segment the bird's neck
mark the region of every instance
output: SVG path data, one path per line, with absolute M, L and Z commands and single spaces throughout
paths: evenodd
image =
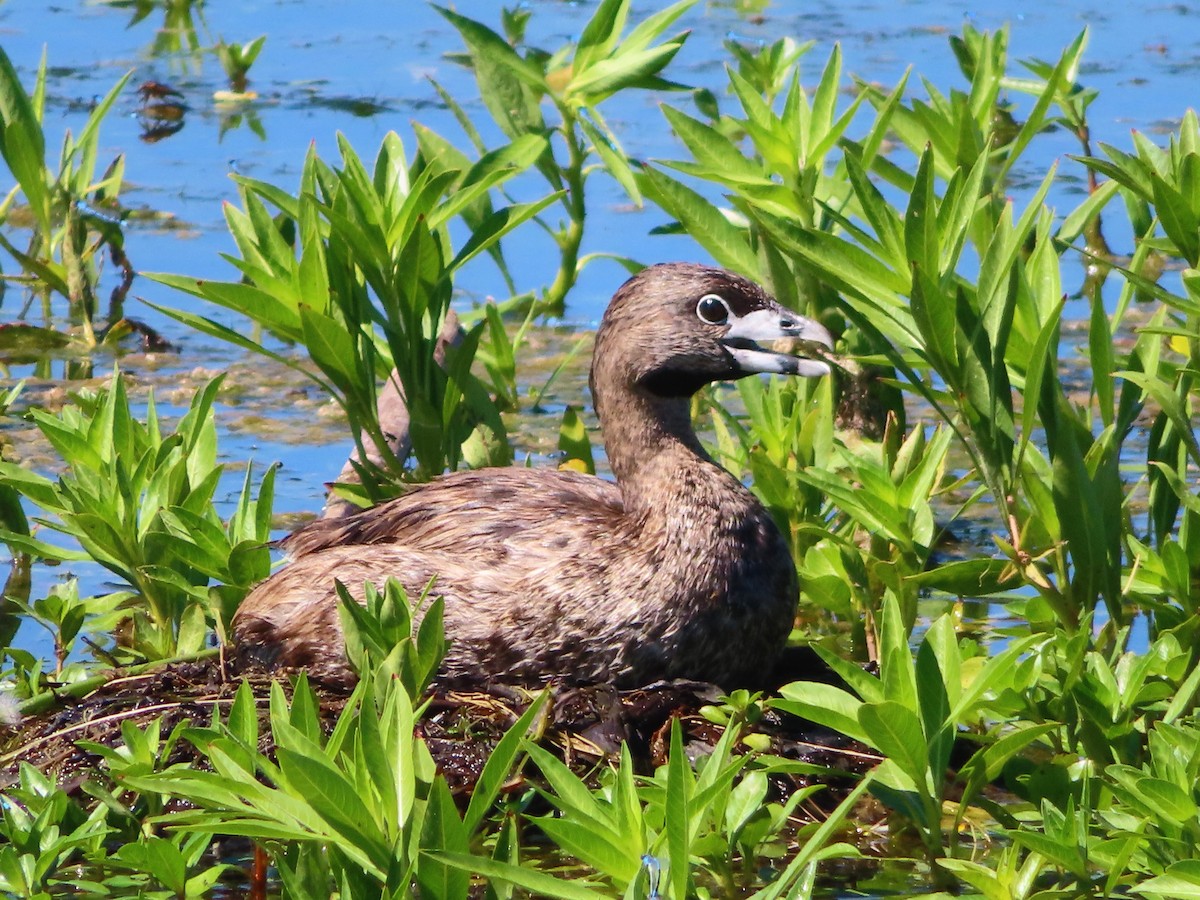
M 750 494 L 706 453 L 696 435 L 691 422 L 689 398 L 661 397 L 639 389 L 624 391 L 610 407 L 601 406 L 606 450 L 610 467 L 621 489 L 626 510 L 632 516 L 656 519 L 664 515 L 677 516 L 683 509 L 695 505 L 711 506 L 715 494 L 744 496 L 750 501 Z

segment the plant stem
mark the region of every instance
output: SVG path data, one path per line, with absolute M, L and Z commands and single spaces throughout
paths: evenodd
M 177 657 L 167 660 L 160 660 L 118 670 L 107 670 L 83 680 L 47 690 L 32 697 L 21 703 L 20 712 L 22 716 L 35 715 L 45 711 L 57 701 L 69 699 L 82 699 L 117 677 L 131 675 L 137 675 L 161 667 L 186 662 L 196 662 L 216 656 L 220 651 L 220 647 L 205 648 L 197 653 Z
M 562 201 L 570 220 L 566 227 L 555 236 L 560 252 L 560 265 L 555 280 L 545 291 L 540 305 L 542 314 L 562 316 L 565 306 L 565 298 L 577 280 L 579 270 L 578 261 L 586 217 L 584 164 L 588 150 L 581 140 L 576 123 L 576 114 L 569 107 L 560 104 L 559 108 L 563 119 L 562 134 L 567 147 L 568 161 L 562 171 L 568 192 Z

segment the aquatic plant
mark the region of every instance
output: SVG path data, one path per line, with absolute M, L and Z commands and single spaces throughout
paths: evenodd
M 214 51 L 229 81 L 230 89 L 234 95 L 247 96 L 248 74 L 265 43 L 266 35 L 261 35 L 243 44 L 229 43 L 223 40 L 218 41 Z
M 581 255 L 587 208 L 587 181 L 595 171 L 607 171 L 637 206 L 643 202 L 632 164 L 598 107 L 616 93 L 642 89 L 658 90 L 680 88 L 660 75 L 686 41 L 687 32 L 663 40 L 668 29 L 693 6 L 696 0 L 682 0 L 642 20 L 624 34 L 631 7 L 630 0 L 602 0 L 576 41 L 553 51 L 529 46 L 521 56 L 530 11 L 517 9 L 502 12 L 504 36 L 480 22 L 439 6 L 439 11 L 459 32 L 468 51 L 456 57 L 474 71 L 483 105 L 503 133 L 512 140 L 535 134 L 548 141 L 534 168 L 545 179 L 566 218 L 557 228 L 539 216 L 537 221 L 553 241 L 560 259 L 553 281 L 536 294 L 535 310 L 542 315 L 563 315 L 566 298 L 584 267 L 593 259 L 607 254 Z M 479 155 L 486 154 L 486 146 L 460 103 L 440 86 L 435 85 Z M 449 160 L 466 160 L 447 140 L 427 129 L 417 130 L 423 149 L 432 159 L 449 153 Z M 559 121 L 547 120 L 543 107 L 549 106 Z M 632 260 L 621 260 L 632 270 L 640 266 Z M 565 149 L 566 160 L 559 159 L 559 145 Z
M 301 371 L 340 403 L 358 440 L 358 473 L 365 498 L 376 502 L 406 476 L 423 480 L 465 461 L 473 465 L 507 462 L 512 456 L 496 404 L 471 368 L 482 330 L 478 324 L 460 336 L 447 326 L 454 274 L 552 201 L 552 197 L 492 210 L 456 251 L 449 234 L 449 222 L 505 180 L 526 169 L 545 149 L 544 139 L 530 134 L 487 156 L 465 172 L 408 160 L 400 137 L 393 133 L 384 138 L 371 172 L 345 140 L 340 141 L 342 168 L 335 170 L 310 151 L 295 196 L 264 182 L 236 175 L 246 209 L 226 208 L 226 219 L 242 257 L 236 263 L 245 279 L 226 282 L 161 273 L 149 277 L 246 315 L 276 335 L 306 348 L 309 364 L 280 353 L 261 341 L 207 318 L 177 310 L 164 310 L 184 323 Z M 388 380 L 404 401 L 410 421 L 407 435 L 415 467 L 389 441 L 379 415 L 379 386 Z M 278 210 L 278 219 L 268 211 L 267 202 Z
M 29 287 L 29 300 L 17 318 L 21 320 L 39 297 L 43 300 L 43 316 L 50 318 L 49 299 L 55 293 L 68 300 L 71 324 L 79 330 L 76 335 L 64 335 L 50 325 L 23 324 L 18 345 L 4 348 L 4 355 L 53 352 L 75 341 L 89 348 L 97 342 L 96 325 L 100 262 L 106 252 L 121 276 L 110 297 L 107 328 L 98 336 L 117 338 L 128 331 L 120 327 L 124 300 L 134 274 L 126 255 L 119 197 L 124 176 L 124 156 L 118 155 L 97 178 L 100 127 L 131 75 L 126 73 L 94 107 L 78 137 L 66 134 L 57 168 L 52 168 L 46 157 L 46 139 L 43 127 L 45 96 L 46 58 L 43 54 L 32 92 L 24 89 L 7 55 L 0 48 L 0 152 L 15 181 L 0 205 L 0 221 L 11 227 L 19 211 L 31 234 L 24 250 L 15 245 L 6 234 L 0 231 L 0 246 L 20 266 L 20 280 Z M 22 195 L 26 205 L 19 209 L 15 202 Z
M 1055 727 L 1038 723 L 1023 723 L 1015 727 L 1001 719 L 992 704 L 1002 695 L 1027 690 L 1028 669 L 1019 663 L 1044 638 L 1026 634 L 1003 651 L 964 670 L 963 654 L 971 652 L 970 645 L 960 645 L 950 618 L 944 615 L 932 624 L 913 655 L 898 601 L 889 595 L 880 621 L 879 674 L 877 678 L 827 651 L 821 654 L 855 694 L 834 685 L 806 682 L 785 685 L 770 705 L 829 727 L 880 751 L 887 759 L 875 772 L 871 791 L 915 828 L 932 863 L 952 854 L 959 828 L 944 829 L 952 752 L 961 728 L 984 726 L 972 735 L 979 748 L 959 765 L 953 821 L 958 826 L 982 789 L 1009 760 Z
M 223 521 L 213 502 L 225 466 L 217 462 L 217 433 L 212 409 L 222 380 L 216 378 L 197 393 L 173 432 L 163 430 L 152 395 L 143 414 L 135 414 L 122 373 L 116 372 L 108 388 L 100 392 L 81 390 L 59 416 L 34 408 L 29 414 L 67 466 L 55 480 L 11 462 L 0 461 L 2 483 L 42 510 L 35 524 L 71 539 L 66 547 L 24 530 L 0 529 L 0 537 L 14 552 L 56 562 L 87 561 L 98 563 L 121 580 L 122 588 L 102 597 L 80 599 L 72 586 L 29 604 L 28 612 L 52 630 L 63 657 L 82 627 L 97 635 L 123 635 L 104 657 L 109 664 L 172 658 L 202 650 L 213 631 L 222 636 L 236 606 L 249 587 L 270 573 L 269 537 L 275 468 L 267 468 L 256 489 L 249 468 L 232 514 Z M 62 657 L 55 672 L 62 676 Z

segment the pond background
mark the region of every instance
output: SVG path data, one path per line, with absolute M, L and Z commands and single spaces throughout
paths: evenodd
M 47 4 L 32 0 L 0 1 L 0 43 L 30 88 L 44 47 L 48 60 L 46 124 L 48 157 L 55 161 L 64 129 L 79 131 L 91 105 L 131 68 L 135 75 L 102 128 L 101 167 L 119 153 L 127 155 L 123 205 L 152 214 L 126 226 L 126 250 L 135 269 L 228 279 L 234 271 L 218 254 L 232 252 L 221 205 L 238 202 L 232 170 L 294 190 L 310 143 L 325 160 L 336 160 L 336 133 L 342 132 L 365 160 L 372 159 L 385 132 L 396 130 L 412 152 L 411 121 L 419 121 L 464 148 L 467 142 L 427 79 L 435 78 L 468 110 L 491 146 L 501 141 L 481 107 L 472 75 L 444 56 L 462 48 L 457 34 L 430 4 L 408 0 L 276 0 L 230 4 L 122 0 Z M 727 39 L 760 44 L 785 36 L 816 43 L 802 64 L 806 85 L 815 82 L 835 41 L 842 45 L 846 73 L 891 87 L 909 66 L 943 93 L 965 85 L 947 41 L 967 23 L 984 31 L 1010 24 L 1010 74 L 1022 75 L 1017 59 L 1053 59 L 1086 25 L 1091 35 L 1079 81 L 1100 91 L 1089 112 L 1092 140 L 1127 147 L 1131 128 L 1156 136 L 1174 128 L 1194 98 L 1200 61 L 1200 4 L 1116 4 L 1102 10 L 1085 3 L 897 3 L 880 0 L 699 3 L 679 23 L 693 33 L 667 72 L 669 78 L 724 94 Z M 222 456 L 233 463 L 281 464 L 275 507 L 278 513 L 317 511 L 323 502 L 325 482 L 336 476 L 352 442 L 337 418 L 312 417 L 322 398 L 275 390 L 266 382 L 257 393 L 247 385 L 245 406 L 229 399 L 220 414 Z M 244 370 L 261 364 L 161 316 L 134 298 L 185 308 L 242 328 L 235 316 L 140 277 L 134 283 L 125 313 L 144 320 L 179 347 L 178 355 L 123 358 L 122 368 L 187 388 L 174 394 L 159 388 L 160 409 L 174 414 L 199 381 L 234 364 Z M 635 210 L 613 182 L 600 178 L 591 180 L 585 251 L 625 255 L 644 262 L 705 257 L 687 237 L 646 236 L 668 220 L 658 209 Z M 631 157 L 670 158 L 681 155 L 657 104 L 664 100 L 691 111 L 688 95 L 624 92 L 601 108 Z M 1078 204 L 1086 191 L 1083 168 L 1064 157 L 1080 150 L 1076 137 L 1060 131 L 1036 141 L 1011 180 L 1017 205 L 1057 157 L 1061 174 L 1047 202 L 1064 214 Z M 590 265 L 569 299 L 564 324 L 570 333 L 592 329 L 625 271 L 612 262 Z M 531 0 L 528 43 L 552 49 L 575 37 L 598 3 Z M 262 33 L 267 43 L 248 75 L 257 101 L 224 104 L 213 97 L 228 84 L 211 47 L 219 40 L 244 44 Z M 159 141 L 146 142 L 137 84 L 160 81 L 180 92 L 187 108 L 180 131 Z M 527 227 L 505 245 L 518 290 L 536 289 L 552 279 L 551 256 Z M 489 262 L 479 260 L 457 284 L 464 304 L 484 299 L 504 286 Z M 104 592 L 103 573 L 35 567 L 33 597 L 42 596 L 53 582 L 77 573 L 84 593 Z M 585 403 L 578 379 L 561 382 L 546 408 L 555 428 L 564 402 Z M 460 3 L 457 10 L 498 28 L 502 3 Z M 0 299 L 0 323 L 15 321 L 26 303 L 21 289 L 11 286 Z M 41 633 L 25 630 L 16 642 L 38 653 L 51 652 Z M 1116 254 L 1130 252 L 1132 238 L 1114 229 L 1105 233 Z M 647 0 L 634 3 L 633 21 L 668 4 Z M 1083 282 L 1082 264 L 1073 272 L 1069 258 L 1063 281 L 1071 291 Z M 1011 95 L 1017 119 L 1030 104 L 1023 95 Z M 97 375 L 110 370 L 111 360 L 97 358 Z M 169 28 L 181 15 L 194 31 Z M 912 78 L 908 93 L 922 96 L 920 81 Z M 521 446 L 517 429 L 518 459 L 535 448 Z M 1082 319 L 1085 304 L 1067 308 Z M 30 375 L 14 366 L 12 381 Z

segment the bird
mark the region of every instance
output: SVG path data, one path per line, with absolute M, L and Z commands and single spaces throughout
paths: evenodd
M 598 326 L 589 383 L 613 480 L 567 469 L 502 467 L 455 471 L 409 488 L 396 498 L 339 519 L 314 521 L 282 542 L 292 560 L 252 589 L 238 608 L 231 626 L 235 654 L 273 669 L 300 669 L 325 682 L 353 682 L 342 636 L 335 583 L 339 581 L 362 603 L 365 581 L 380 586 L 393 576 L 415 597 L 432 581 L 432 595 L 443 597 L 447 648 L 437 679 L 444 684 L 606 684 L 625 689 L 678 678 L 734 688 L 754 682 L 782 653 L 795 618 L 799 583 L 787 542 L 770 514 L 746 486 L 705 452 L 691 422 L 691 398 L 704 385 L 763 373 L 810 377 L 828 375 L 832 337 L 823 326 L 780 305 L 757 283 L 724 269 L 691 263 L 662 263 L 643 268 L 616 291 Z M 795 354 L 771 348 L 789 338 Z

